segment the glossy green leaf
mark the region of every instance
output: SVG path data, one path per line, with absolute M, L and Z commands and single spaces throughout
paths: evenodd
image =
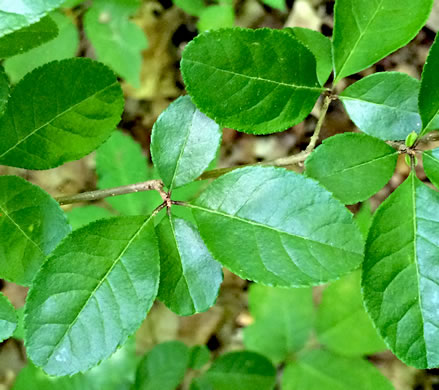
M 320 390 L 324 389 L 339 390 L 393 390 L 392 384 L 369 362 L 360 358 L 342 357 L 325 350 L 311 350 L 301 355 L 297 361 L 289 363 L 285 369 L 282 381 L 282 390 Z
M 151 154 L 154 165 L 165 184 L 169 188 L 179 187 L 196 179 L 210 164 L 214 160 L 221 141 L 221 131 L 218 125 L 199 111 L 188 96 L 179 98 L 162 113 L 154 125 L 152 134 L 151 147 Z
M 109 210 L 102 207 L 95 206 L 91 205 L 86 205 L 88 206 L 76 207 L 67 213 L 67 217 L 70 224 L 73 230 L 75 230 L 97 220 L 114 216 Z
M 312 330 L 314 317 L 314 308 L 311 288 L 293 289 L 275 288 L 252 284 L 249 293 L 249 308 L 255 322 L 244 330 L 244 343 L 247 349 L 260 353 L 268 357 L 276 364 L 280 363 L 290 357 L 304 346 Z
M 316 327 L 318 339 L 324 345 L 331 350 L 341 355 L 354 356 L 371 355 L 386 349 L 386 345 L 378 334 L 364 308 L 363 303 L 360 286 L 360 272 L 355 272 L 330 285 L 323 291 L 321 302 L 319 306 Z
M 195 370 L 199 370 L 200 369 L 210 361 L 211 355 L 209 350 L 207 346 L 203 345 L 195 345 L 197 346 L 193 346 L 190 350 L 189 367 Z
M 7 298 L 0 292 L 0 342 L 12 336 L 17 326 L 17 322 L 18 322 L 16 313 L 14 308 Z
M 439 189 L 439 148 L 438 148 L 424 152 L 422 156 L 423 160 L 423 165 L 425 173 L 432 183 Z
M 385 341 L 398 358 L 410 365 L 420 368 L 439 367 L 439 321 L 436 302 L 439 291 L 439 282 L 437 260 L 439 253 L 439 193 L 425 185 L 412 173 L 407 180 L 396 189 L 382 204 L 376 211 L 367 241 L 362 283 L 364 300 L 368 312 Z
M 333 47 L 335 75 L 335 83 L 344 77 L 358 72 L 370 66 L 411 41 L 426 22 L 430 13 L 434 0 L 401 0 L 397 2 L 390 0 L 371 1 L 367 0 L 336 0 L 334 12 L 334 24 Z
M 0 116 L 2 115 L 6 106 L 9 96 L 10 91 L 9 82 L 8 78 L 2 66 L 0 66 Z
M 332 71 L 332 51 L 331 40 L 319 32 L 305 28 L 296 27 L 284 29 L 291 34 L 311 51 L 315 58 L 317 63 L 317 76 L 320 84 L 324 85 L 328 79 Z
M 5 70 L 13 83 L 16 83 L 20 80 L 28 73 L 38 67 L 55 60 L 60 60 L 73 57 L 78 49 L 79 41 L 78 32 L 76 27 L 70 18 L 59 12 L 55 12 L 49 15 L 54 20 L 57 25 L 59 32 L 57 37 L 47 42 L 40 46 L 34 48 L 25 53 L 9 58 L 4 61 Z
M 75 231 L 60 244 L 39 271 L 34 280 L 27 299 L 25 319 L 26 336 L 25 342 L 28 355 L 32 361 L 50 375 L 70 375 L 89 369 L 111 355 L 138 327 L 145 317 L 157 294 L 159 279 L 159 255 L 152 217 L 118 217 L 98 221 Z
M 225 354 L 219 357 L 212 365 L 202 378 L 211 385 L 214 390 L 229 390 L 233 389 L 246 390 L 272 390 L 274 386 L 276 373 L 275 369 L 269 360 L 263 356 L 253 352 L 245 351 L 238 351 Z
M 0 5 L 0 13 L 1 17 L 0 22 L 0 37 L 2 37 L 37 22 L 51 11 L 61 6 L 65 0 L 34 0 L 30 1 L 17 0 L 13 1 L 3 1 Z
M 423 128 L 421 135 L 425 134 L 431 129 L 431 125 L 436 117 L 439 115 L 439 91 L 437 87 L 439 84 L 439 34 L 438 34 L 432 46 L 423 70 L 420 90 L 419 95 L 419 110 L 422 120 Z
M 221 4 L 219 5 L 212 5 L 208 7 L 203 9 L 199 14 L 199 20 L 197 24 L 198 30 L 202 32 L 205 31 L 223 28 L 228 28 L 233 27 L 235 19 L 235 14 L 234 9 L 232 5 Z
M 318 83 L 316 72 L 316 62 L 313 55 L 307 48 L 285 31 L 265 29 L 255 30 L 235 28 L 212 31 L 201 34 L 187 45 L 183 53 L 181 69 L 188 92 L 199 109 L 222 126 L 256 134 L 266 134 L 283 130 L 302 121 L 310 113 L 322 90 Z
M 393 175 L 398 157 L 398 152 L 384 142 L 368 135 L 356 133 L 345 133 L 328 138 L 321 144 L 306 161 L 306 175 L 317 180 L 345 204 L 353 204 L 367 199 L 384 187 Z
M 368 200 L 361 205 L 360 210 L 356 213 L 354 218 L 364 238 L 367 239 L 368 232 L 371 224 L 372 222 L 372 216 L 373 216 L 370 203 Z
M 160 285 L 158 297 L 164 303 L 173 311 L 180 315 L 192 315 L 196 313 L 203 312 L 210 308 L 216 301 L 223 278 L 221 265 L 214 260 L 202 240 L 195 226 L 182 219 L 170 217 L 166 215 L 158 225 L 157 232 L 159 240 L 161 263 Z
M 203 0 L 173 0 L 173 2 L 176 6 L 180 8 L 185 12 L 193 16 L 199 16 L 199 15 L 206 7 Z
M 87 36 L 90 40 L 96 52 L 98 60 L 106 64 L 129 83 L 136 88 L 140 87 L 140 74 L 142 63 L 142 51 L 147 48 L 148 42 L 144 31 L 137 25 L 128 19 L 136 10 L 141 3 L 136 0 L 95 0 L 92 7 L 87 12 L 84 19 L 84 26 Z
M 123 94 L 115 76 L 105 65 L 83 58 L 49 63 L 27 75 L 15 88 L 8 102 L 4 116 L 0 120 L 0 164 L 31 169 L 49 169 L 69 161 L 79 159 L 92 151 L 110 136 L 120 119 L 124 106 Z
M 135 141 L 129 136 L 117 131 L 97 150 L 96 157 L 96 168 L 98 176 L 98 181 L 97 185 L 99 189 L 111 188 L 146 181 L 154 178 L 150 168 L 149 168 L 147 159 L 139 143 Z M 158 193 L 154 191 L 148 191 L 107 198 L 106 201 L 116 210 L 125 215 L 139 215 L 151 213 L 162 201 Z
M 170 341 L 155 346 L 145 357 L 140 363 L 137 371 L 135 387 L 136 390 L 175 390 L 182 381 L 189 364 L 189 348 L 181 342 L 177 341 Z
M 264 167 L 248 167 L 232 171 L 214 181 L 193 204 L 190 204 L 202 237 L 214 258 L 242 278 L 256 281 L 266 285 L 297 287 L 320 284 L 337 278 L 359 266 L 363 259 L 363 239 L 349 211 L 327 191 L 321 187 L 313 180 L 282 168 Z
M 29 285 L 35 274 L 46 258 L 58 244 L 70 231 L 65 215 L 56 201 L 40 188 L 16 176 L 0 176 L 0 277 L 19 284 Z

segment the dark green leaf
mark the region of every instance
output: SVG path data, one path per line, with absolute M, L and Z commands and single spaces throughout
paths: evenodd
M 29 26 L 16 31 L 0 39 L 0 58 L 5 58 L 20 54 L 40 45 L 55 38 L 58 34 L 58 28 L 55 22 L 48 16 L 46 16 L 38 22 Z
M 137 371 L 135 389 L 138 390 L 175 390 L 182 381 L 189 364 L 189 350 L 186 345 L 178 341 L 170 341 L 155 346 L 145 357 L 140 363 Z
M 428 133 L 434 120 L 439 114 L 439 91 L 438 87 L 439 83 L 439 34 L 438 34 L 430 50 L 430 52 L 424 67 L 419 95 L 419 110 L 422 120 L 423 128 L 421 135 Z
M 0 176 L 0 277 L 19 284 L 28 285 L 45 259 L 65 236 L 71 231 L 64 213 L 56 201 L 40 188 L 16 176 Z
M 345 204 L 353 204 L 367 199 L 384 187 L 393 175 L 398 157 L 398 152 L 384 142 L 368 135 L 356 133 L 345 133 L 325 139 L 322 145 L 318 147 L 306 161 L 306 175 L 317 180 Z
M 364 298 L 367 310 L 383 338 L 398 358 L 410 365 L 420 368 L 439 367 L 439 322 L 436 301 L 439 291 L 439 282 L 437 260 L 439 253 L 439 193 L 426 186 L 412 173 L 407 180 L 396 189 L 382 204 L 376 211 L 367 241 L 362 283 Z
M 304 346 L 312 330 L 314 317 L 314 308 L 311 288 L 297 289 L 288 289 L 268 287 L 252 284 L 250 288 L 249 299 L 249 308 L 255 322 L 244 330 L 244 343 L 247 349 L 263 354 L 268 357 L 276 364 L 280 363 L 290 357 Z
M 118 123 L 124 107 L 124 101 L 122 91 L 114 74 L 105 65 L 83 58 L 77 58 L 49 63 L 27 75 L 15 88 L 8 102 L 4 116 L 0 120 L 0 164 L 31 169 L 49 169 L 69 161 L 79 159 L 92 151 L 108 138 Z
M 99 219 L 110 217 L 115 215 L 106 209 L 98 206 L 88 205 L 89 206 L 75 207 L 74 209 L 67 213 L 67 217 L 72 228 L 74 230 L 86 225 Z
M 161 264 L 160 286 L 158 296 L 171 310 L 180 315 L 191 315 L 208 310 L 215 303 L 223 277 L 221 267 L 211 256 L 195 227 L 184 220 L 166 215 L 160 223 L 157 229 L 160 250 Z
M 272 390 L 274 386 L 276 373 L 275 369 L 269 360 L 263 356 L 253 352 L 245 351 L 227 353 L 218 358 L 202 378 L 211 385 L 214 390 L 229 390 L 233 389 L 246 390 Z
M 3 115 L 9 96 L 10 91 L 9 82 L 8 78 L 2 66 L 0 66 L 0 116 Z
M 190 351 L 189 367 L 195 370 L 199 370 L 200 369 L 210 361 L 211 355 L 209 350 L 207 346 L 203 345 L 196 345 L 191 348 Z
M 360 358 L 352 358 L 342 357 L 323 350 L 313 350 L 302 354 L 296 362 L 289 363 L 286 368 L 283 375 L 282 386 L 282 390 L 320 390 L 324 389 L 339 390 L 393 390 L 392 384 L 369 362 Z
M 256 281 L 266 285 L 276 285 L 288 287 L 296 287 L 320 284 L 337 278 L 356 268 L 363 261 L 363 239 L 349 211 L 327 191 L 321 187 L 313 180 L 282 168 L 264 167 L 249 167 L 233 171 L 215 180 L 195 202 L 189 205 L 192 209 L 202 237 L 214 258 L 240 277 Z
M 334 25 L 333 46 L 335 74 L 335 83 L 344 77 L 358 72 L 372 65 L 389 54 L 410 42 L 426 22 L 430 13 L 434 0 L 401 0 L 397 2 L 393 0 L 382 0 L 373 2 L 366 0 L 336 0 L 334 13 L 335 17 Z
M 191 383 L 190 390 L 215 390 L 209 382 L 203 377 L 197 377 L 199 378 L 195 378 Z
M 233 5 L 221 4 L 219 5 L 212 5 L 208 7 L 203 9 L 199 14 L 199 20 L 197 24 L 198 30 L 202 32 L 204 31 L 217 29 L 222 28 L 233 27 L 235 19 L 235 14 L 234 10 Z
M 439 189 L 439 148 L 436 149 L 427 151 L 423 153 L 423 165 L 425 173 L 432 183 Z
M 14 308 L 7 298 L 0 292 L 0 342 L 12 336 L 17 326 L 17 322 L 18 322 L 16 313 Z
M 112 354 L 138 328 L 152 304 L 158 291 L 159 273 L 159 256 L 152 218 L 136 217 L 118 217 L 98 221 L 75 231 L 60 244 L 35 277 L 27 299 L 25 319 L 27 353 L 32 361 L 50 375 L 69 375 L 89 369 Z
M 153 128 L 151 146 L 151 154 L 154 165 L 165 184 L 170 189 L 186 184 L 197 178 L 210 164 L 214 160 L 221 141 L 221 131 L 218 125 L 199 111 L 187 95 L 178 99 L 167 108 L 159 117 Z
M 326 37 L 318 31 L 311 30 L 306 28 L 295 27 L 284 29 L 291 34 L 311 51 L 315 58 L 317 63 L 317 76 L 320 84 L 324 85 L 328 79 L 332 71 L 332 48 L 330 39 Z
M 12 83 L 16 83 L 24 77 L 28 73 L 38 67 L 55 60 L 60 60 L 73 57 L 77 50 L 79 43 L 78 31 L 70 18 L 59 12 L 54 12 L 49 16 L 56 22 L 59 32 L 58 36 L 54 39 L 25 53 L 14 56 L 5 60 L 4 64 L 6 72 L 10 78 Z
M 287 32 L 276 30 L 263 29 L 255 30 L 235 28 L 212 31 L 201 34 L 187 45 L 183 53 L 181 68 L 186 87 L 198 108 L 222 126 L 256 134 L 265 134 L 283 130 L 302 121 L 311 111 L 322 90 L 318 83 L 316 72 L 316 63 L 314 57 L 309 50 Z

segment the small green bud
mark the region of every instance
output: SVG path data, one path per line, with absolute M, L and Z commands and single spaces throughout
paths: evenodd
M 408 166 L 411 167 L 411 159 L 410 155 L 406 154 L 405 157 L 405 161 Z M 414 162 L 414 166 L 417 166 L 418 162 L 418 160 L 416 156 L 413 156 Z
M 418 135 L 415 131 L 413 131 L 406 137 L 405 144 L 408 147 L 412 147 L 415 143 L 417 139 Z

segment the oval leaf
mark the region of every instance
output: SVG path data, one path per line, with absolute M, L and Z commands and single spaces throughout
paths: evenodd
M 8 78 L 2 66 L 0 66 L 0 116 L 2 115 L 5 109 L 9 96 L 10 91 L 9 82 Z
M 159 278 L 159 256 L 152 218 L 136 217 L 121 217 L 97 221 L 75 231 L 60 244 L 35 277 L 27 299 L 25 315 L 25 342 L 28 355 L 32 361 L 50 375 L 69 375 L 89 369 L 111 355 L 139 326 L 145 317 L 157 294 Z
M 29 285 L 38 269 L 46 258 L 58 244 L 70 231 L 65 215 L 56 201 L 40 188 L 16 176 L 0 176 L 0 238 L 0 277 L 18 284 Z
M 7 298 L 0 292 L 0 342 L 11 337 L 17 327 L 18 319 L 14 308 Z
M 396 189 L 382 204 L 375 213 L 367 241 L 362 284 L 366 307 L 379 332 L 396 356 L 407 364 L 420 368 L 439 367 L 439 321 L 435 298 L 439 295 L 439 280 L 437 262 L 439 254 L 439 193 L 426 186 L 412 173 L 407 180 Z
M 310 51 L 288 33 L 277 30 L 263 29 L 255 30 L 235 28 L 202 33 L 187 45 L 183 53 L 181 68 L 186 87 L 197 107 L 224 127 L 230 127 L 237 130 L 257 134 L 266 134 L 283 130 L 300 122 L 310 113 L 322 90 L 319 86 L 316 74 L 316 61 Z
M 306 161 L 306 175 L 317 180 L 345 204 L 353 204 L 367 199 L 385 186 L 392 176 L 394 172 L 399 153 L 384 142 L 364 134 L 352 133 L 345 133 L 328 138 L 321 144 Z
M 215 180 L 193 204 L 189 205 L 192 209 L 202 237 L 214 258 L 242 278 L 256 281 L 266 285 L 275 285 L 289 287 L 296 287 L 320 284 L 337 278 L 356 268 L 363 260 L 363 239 L 349 211 L 327 191 L 321 187 L 313 180 L 281 168 L 263 167 L 248 167 L 233 171 Z
M 78 58 L 49 63 L 27 75 L 15 88 L 8 102 L 4 116 L 0 120 L 0 164 L 31 169 L 49 169 L 69 161 L 81 158 L 92 151 L 108 138 L 120 120 L 124 105 L 123 94 L 115 76 L 106 66 L 84 58 Z
M 187 95 L 179 98 L 168 107 L 160 116 L 153 127 L 151 146 L 151 154 L 154 164 L 166 186 L 170 189 L 184 185 L 196 179 L 210 164 L 214 160 L 221 141 L 221 130 L 217 124 L 198 110 Z
M 423 158 L 423 165 L 425 173 L 431 182 L 439 189 L 439 148 L 435 149 L 424 152 L 422 156 Z
M 221 266 L 212 257 L 194 226 L 182 219 L 170 217 L 166 215 L 162 220 L 157 228 L 160 249 L 161 267 L 159 299 L 168 306 L 171 310 L 180 315 L 191 315 L 208 310 L 215 303 L 223 278 Z

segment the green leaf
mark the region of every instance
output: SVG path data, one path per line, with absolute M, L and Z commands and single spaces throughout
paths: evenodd
M 170 341 L 155 346 L 145 357 L 139 365 L 136 376 L 135 390 L 175 390 L 182 381 L 188 367 L 189 361 L 189 348 L 181 342 L 177 341 Z
M 151 144 L 151 154 L 154 165 L 166 186 L 170 189 L 184 185 L 196 179 L 210 164 L 214 160 L 221 141 L 221 131 L 218 125 L 199 111 L 188 96 L 183 96 L 174 102 L 160 115 L 153 128 Z
M 148 47 L 148 42 L 144 31 L 137 25 L 128 19 L 137 9 L 139 2 L 135 0 L 95 0 L 93 5 L 86 14 L 84 20 L 84 27 L 87 35 L 96 51 L 97 59 L 110 67 L 130 84 L 136 88 L 140 87 L 140 74 L 142 63 L 142 51 Z
M 438 34 L 432 46 L 423 70 L 420 90 L 419 93 L 419 110 L 422 120 L 422 130 L 421 135 L 428 133 L 431 129 L 431 125 L 436 117 L 439 115 L 439 92 L 437 87 L 439 84 L 439 76 L 438 72 L 439 66 L 439 34 Z
M 190 390 L 215 390 L 209 382 L 203 377 L 196 377 L 191 383 Z
M 4 64 L 6 72 L 14 84 L 20 80 L 28 73 L 38 67 L 55 60 L 60 60 L 73 57 L 77 50 L 79 44 L 79 40 L 77 28 L 70 19 L 70 18 L 59 12 L 55 12 L 50 15 L 57 25 L 59 32 L 57 37 L 42 45 L 34 48 L 25 53 L 14 56 L 5 60 Z
M 198 345 L 191 347 L 190 351 L 189 366 L 189 367 L 195 370 L 198 370 L 208 363 L 211 357 L 211 354 L 207 346 L 203 345 Z
M 63 4 L 62 5 L 63 8 L 72 8 L 76 7 L 80 4 L 84 2 L 86 0 L 65 0 Z
M 234 28 L 211 31 L 201 34 L 188 44 L 183 53 L 181 64 L 182 75 L 188 92 L 199 109 L 222 126 L 255 134 L 266 134 L 283 130 L 300 122 L 310 113 L 322 90 L 318 83 L 316 72 L 316 63 L 314 57 L 307 48 L 285 31 L 265 29 L 254 30 Z
M 27 300 L 25 312 L 25 342 L 28 355 L 32 361 L 50 375 L 69 375 L 89 369 L 111 355 L 140 325 L 157 295 L 159 278 L 159 255 L 152 217 L 118 217 L 98 221 L 75 231 L 60 244 L 40 270 L 33 281 Z
M 222 4 L 220 5 L 212 5 L 203 9 L 199 14 L 199 20 L 197 24 L 198 30 L 202 32 L 204 31 L 217 29 L 224 28 L 229 28 L 234 26 L 235 14 L 233 6 L 229 5 Z
M 364 300 L 368 312 L 385 341 L 398 358 L 410 365 L 420 368 L 439 367 L 439 334 L 436 298 L 439 292 L 439 280 L 436 260 L 439 255 L 439 219 L 439 193 L 426 186 L 412 173 L 407 180 L 396 189 L 382 204 L 376 211 L 367 241 L 362 283 Z
M 4 116 L 0 120 L 0 164 L 31 169 L 49 169 L 60 165 L 68 161 L 79 159 L 92 151 L 108 138 L 120 120 L 124 105 L 123 94 L 115 76 L 105 65 L 83 58 L 73 59 L 53 62 L 35 70 L 24 78 L 14 89 L 8 102 Z
M 322 350 L 313 350 L 303 353 L 296 362 L 289 363 L 285 369 L 282 381 L 282 390 L 320 390 L 324 389 L 339 390 L 393 390 L 392 384 L 369 362 L 360 358 L 344 357 L 338 356 L 328 351 Z
M 58 34 L 58 28 L 55 22 L 48 16 L 46 16 L 38 22 L 29 26 L 16 31 L 0 39 L 0 58 L 7 58 L 27 51 L 55 38 Z
M 246 390 L 272 390 L 274 386 L 276 372 L 271 362 L 263 356 L 253 352 L 245 351 L 226 353 L 220 357 L 215 361 L 207 372 L 203 375 L 202 379 L 210 384 L 216 390 L 229 390 L 233 389 Z
M 413 39 L 426 22 L 430 13 L 434 0 L 401 0 L 397 2 L 393 0 L 382 0 L 373 2 L 366 0 L 336 0 L 334 12 L 335 17 L 334 24 L 333 47 L 335 75 L 335 84 L 344 77 L 358 72 L 372 65 L 396 50 L 404 46 Z
M 280 363 L 290 357 L 304 346 L 312 330 L 314 317 L 314 308 L 311 288 L 297 289 L 286 289 L 269 287 L 254 284 L 250 285 L 249 301 L 249 308 L 255 322 L 244 330 L 244 343 L 247 349 L 263 354 L 268 357 L 276 364 Z
M 378 334 L 364 308 L 363 303 L 360 286 L 360 272 L 355 272 L 330 285 L 323 291 L 321 303 L 319 304 L 316 328 L 319 341 L 332 351 L 341 355 L 354 356 L 371 355 L 387 349 L 382 339 Z
M 430 181 L 439 189 L 439 148 L 427 151 L 422 154 L 424 171 Z
M 418 96 L 420 85 L 419 81 L 403 73 L 393 72 L 382 72 L 373 74 L 360 80 L 343 91 L 340 97 L 350 117 L 359 129 L 368 134 L 383 140 L 404 140 L 413 131 L 419 133 L 421 129 L 421 119 L 418 112 Z
M 361 206 L 360 210 L 356 213 L 354 218 L 364 238 L 367 239 L 368 232 L 371 224 L 372 222 L 372 216 L 373 216 L 370 203 L 369 201 L 365 201 Z
M 148 166 L 148 161 L 139 143 L 135 141 L 129 136 L 125 135 L 121 132 L 117 131 L 97 150 L 96 157 L 96 168 L 98 176 L 97 188 L 102 189 L 132 184 L 149 180 L 153 178 L 153 174 Z M 107 198 L 106 201 L 116 210 L 125 215 L 139 215 L 151 213 L 162 201 L 158 193 L 154 191 L 148 191 Z
M 24 1 L 3 1 L 0 5 L 0 13 L 1 17 L 0 22 L 0 37 L 7 35 L 37 22 L 51 11 L 61 6 L 65 0 L 42 0 Z
M 263 3 L 273 8 L 278 9 L 281 11 L 286 11 L 286 9 L 285 0 L 262 0 Z
M 91 205 L 87 205 L 89 206 L 76 207 L 72 210 L 66 214 L 70 224 L 73 230 L 75 230 L 97 220 L 113 216 L 115 215 L 105 208 Z
M 7 104 L 9 97 L 10 90 L 8 77 L 7 76 L 2 66 L 0 66 L 0 116 L 4 114 L 3 113 Z
M 311 51 L 315 58 L 317 63 L 317 75 L 320 85 L 324 85 L 328 79 L 332 71 L 332 51 L 331 40 L 319 32 L 305 28 L 296 27 L 292 28 L 286 28 L 285 31 L 291 34 Z
M 221 266 L 212 257 L 194 226 L 182 219 L 170 217 L 166 215 L 157 227 L 157 233 L 159 240 L 161 263 L 160 285 L 158 297 L 164 303 L 173 311 L 179 315 L 191 315 L 208 310 L 216 301 L 223 278 Z
M 345 204 L 353 204 L 367 199 L 386 185 L 394 173 L 399 153 L 384 142 L 368 135 L 356 133 L 345 133 L 328 138 L 321 144 L 306 161 L 306 175 L 317 180 Z
M 320 284 L 337 278 L 359 266 L 363 259 L 363 239 L 349 211 L 327 191 L 321 187 L 313 180 L 282 168 L 264 167 L 248 167 L 235 170 L 214 181 L 193 204 L 188 204 L 192 209 L 202 237 L 213 257 L 243 279 L 249 279 L 268 285 L 291 287 L 299 287 Z
M 0 342 L 12 336 L 17 326 L 18 318 L 17 320 L 17 315 L 14 308 L 7 298 L 0 292 Z
M 206 7 L 203 0 L 173 0 L 173 3 L 178 7 L 182 9 L 182 10 L 190 15 L 195 16 L 199 16 L 200 14 Z
M 65 215 L 56 201 L 40 188 L 16 176 L 0 176 L 0 277 L 18 284 L 29 285 L 37 271 L 46 258 L 58 244 L 70 231 Z

